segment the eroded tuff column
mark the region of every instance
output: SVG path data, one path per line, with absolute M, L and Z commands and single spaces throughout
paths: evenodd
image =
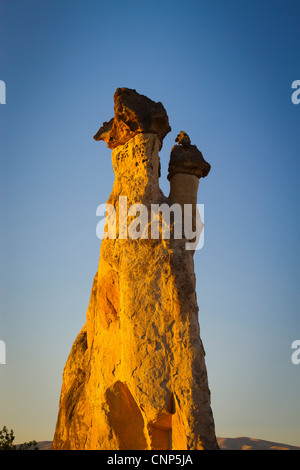
M 129 217 L 125 227 L 116 226 L 116 238 L 102 240 L 98 271 L 95 277 L 85 324 L 74 343 L 64 370 L 58 417 L 53 445 L 53 449 L 121 449 L 125 450 L 174 449 L 217 449 L 203 348 L 200 336 L 192 252 L 185 250 L 185 240 L 163 239 L 151 239 L 151 217 L 145 230 L 149 238 L 127 239 L 121 238 L 133 217 Z M 115 116 L 109 123 L 105 123 L 95 136 L 96 140 L 104 140 L 112 151 L 112 159 L 115 176 L 114 186 L 108 201 L 115 209 L 117 222 L 119 220 L 120 196 L 127 196 L 127 205 L 142 204 L 151 212 L 151 204 L 170 204 L 170 199 L 165 197 L 159 187 L 159 152 L 164 138 L 170 129 L 167 115 L 161 103 L 156 103 L 132 90 L 121 88 L 115 92 Z
M 180 204 L 184 212 L 184 205 L 188 204 L 192 206 L 192 221 L 186 225 L 194 231 L 198 231 L 199 236 L 201 222 L 197 206 L 197 195 L 199 183 L 199 179 L 207 176 L 211 167 L 209 163 L 205 161 L 202 154 L 195 145 L 191 145 L 190 137 L 182 130 L 175 140 L 178 144 L 174 146 L 171 151 L 168 173 L 168 179 L 170 182 L 170 192 L 169 197 L 172 202 Z M 188 217 L 185 210 L 184 217 Z

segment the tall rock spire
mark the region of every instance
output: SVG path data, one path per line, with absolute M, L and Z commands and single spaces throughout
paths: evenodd
M 174 238 L 173 221 L 169 219 L 170 238 L 163 239 L 161 225 L 158 237 L 151 237 L 152 224 L 160 220 L 159 213 L 146 219 L 141 237 L 126 237 L 135 211 L 151 213 L 152 207 L 170 207 L 172 199 L 165 197 L 159 186 L 159 153 L 164 137 L 170 129 L 167 115 L 161 103 L 156 103 L 130 89 L 122 88 L 115 92 L 115 117 L 103 125 L 95 136 L 95 140 L 104 140 L 112 150 L 112 158 L 115 180 L 108 202 L 113 209 L 114 221 L 124 220 L 121 224 L 117 224 L 114 237 L 102 239 L 98 271 L 95 276 L 85 324 L 74 343 L 65 366 L 53 449 L 154 450 L 218 449 L 214 426 L 203 346 L 200 338 L 193 258 L 193 253 L 185 248 L 186 240 Z M 128 219 L 121 219 L 124 202 L 128 211 Z

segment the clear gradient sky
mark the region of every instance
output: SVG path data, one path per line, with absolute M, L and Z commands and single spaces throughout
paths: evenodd
M 94 142 L 93 136 L 103 122 L 113 117 L 113 95 L 117 87 L 132 87 L 156 101 L 163 101 L 173 131 L 166 137 L 160 154 L 162 167 L 161 188 L 168 195 L 169 184 L 166 178 L 170 150 L 179 131 L 185 130 L 213 167 L 209 176 L 200 182 L 198 202 L 205 205 L 205 245 L 195 256 L 201 334 L 204 345 L 217 435 L 224 437 L 244 436 L 300 445 L 300 367 L 291 363 L 292 341 L 300 339 L 299 256 L 300 106 L 291 102 L 291 83 L 300 77 L 300 0 L 268 0 L 127 1 L 77 0 L 0 0 L 0 79 L 7 83 L 6 105 L 0 105 L 0 210 L 1 302 L 0 339 L 6 342 L 7 364 L 0 366 L 0 425 L 14 430 L 17 442 L 27 440 L 52 440 L 56 423 L 63 368 L 74 340 L 84 323 L 94 275 L 97 269 L 101 243 L 96 234 L 96 208 L 108 199 L 114 180 L 110 151 L 103 142 Z

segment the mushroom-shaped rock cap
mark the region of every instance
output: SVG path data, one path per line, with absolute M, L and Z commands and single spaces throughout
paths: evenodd
M 169 166 L 168 179 L 169 181 L 176 173 L 183 173 L 197 176 L 198 178 L 202 178 L 207 176 L 212 166 L 204 159 L 202 154 L 195 145 L 191 145 L 189 136 L 183 131 L 181 131 L 174 141 L 179 143 L 179 145 L 174 145 L 171 151 Z
M 102 140 L 107 143 L 107 147 L 113 149 L 119 145 L 123 145 L 138 133 L 154 133 L 158 135 L 162 146 L 163 139 L 171 130 L 167 114 L 164 107 L 161 102 L 155 102 L 145 96 L 138 93 L 134 89 L 124 88 L 118 88 L 114 95 L 114 117 L 108 122 L 104 122 L 102 126 L 93 138 L 98 141 Z

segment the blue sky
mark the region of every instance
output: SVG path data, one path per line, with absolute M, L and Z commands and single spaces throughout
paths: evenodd
M 205 349 L 217 436 L 226 437 L 246 436 L 300 445 L 300 410 L 299 403 L 300 367 L 291 363 L 291 343 L 300 337 L 299 300 L 299 140 L 300 106 L 291 103 L 292 82 L 300 78 L 299 62 L 300 52 L 300 0 L 189 1 L 109 2 L 86 0 L 0 0 L 0 79 L 6 82 L 6 104 L 0 106 L 0 214 L 1 298 L 0 339 L 6 342 L 8 364 L 0 366 L 0 424 L 14 429 L 17 440 L 52 440 L 56 421 L 63 368 L 75 337 L 84 323 L 93 279 L 99 261 L 100 241 L 96 236 L 96 207 L 108 199 L 114 180 L 110 151 L 103 142 L 95 142 L 92 138 L 102 123 L 113 116 L 113 95 L 117 87 L 126 86 L 165 104 L 172 130 L 165 139 L 160 155 L 162 167 L 161 188 L 168 195 L 169 184 L 166 178 L 170 151 L 178 131 L 185 130 L 213 167 L 209 176 L 200 182 L 198 202 L 205 205 L 205 245 L 195 256 L 201 334 Z

